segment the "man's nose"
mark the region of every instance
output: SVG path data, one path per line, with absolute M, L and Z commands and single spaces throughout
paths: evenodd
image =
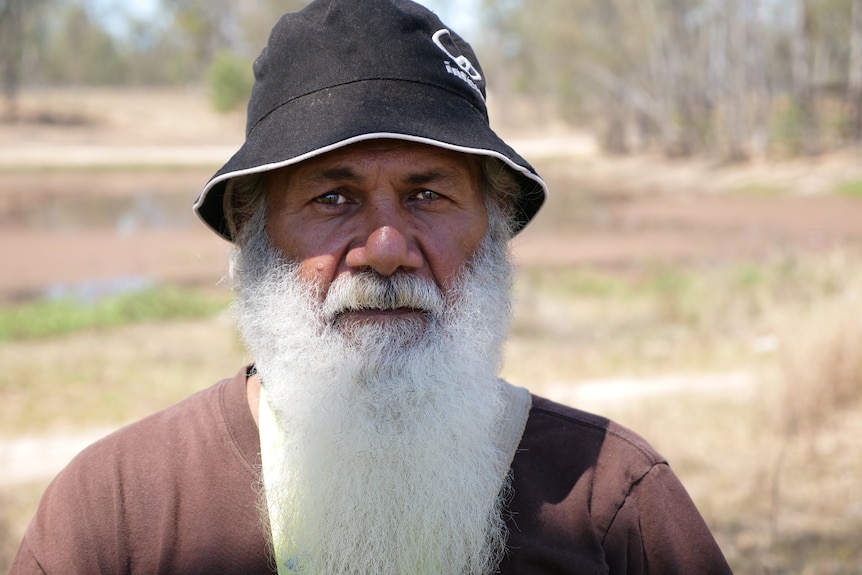
M 400 225 L 393 223 L 379 223 L 372 226 L 364 242 L 358 244 L 350 249 L 346 256 L 346 265 L 355 268 L 369 268 L 384 276 L 390 276 L 399 270 L 408 271 L 421 268 L 424 260 L 418 245 L 401 221 Z

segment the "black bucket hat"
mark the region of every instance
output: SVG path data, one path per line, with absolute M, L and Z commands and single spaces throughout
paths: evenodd
M 522 189 L 515 203 L 515 231 L 519 231 L 533 218 L 545 199 L 548 188 L 535 169 L 491 130 L 485 100 L 485 79 L 471 46 L 443 24 L 434 13 L 409 0 L 316 0 L 299 12 L 284 15 L 271 32 L 268 44 L 254 64 L 255 82 L 249 102 L 245 144 L 210 180 L 193 206 L 197 214 L 212 230 L 231 242 L 222 204 L 227 183 L 233 177 L 274 170 L 362 140 L 388 138 L 423 143 L 461 152 L 496 157 L 513 171 Z

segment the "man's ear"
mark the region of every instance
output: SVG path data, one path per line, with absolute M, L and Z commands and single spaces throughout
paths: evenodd
M 241 238 L 244 227 L 252 216 L 260 202 L 265 201 L 265 175 L 255 174 L 247 176 L 242 176 L 230 179 L 226 184 L 223 202 L 223 209 L 228 229 L 234 242 Z

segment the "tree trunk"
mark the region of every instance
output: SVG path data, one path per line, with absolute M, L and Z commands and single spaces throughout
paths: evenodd
M 747 77 L 746 54 L 748 50 L 747 42 L 748 36 L 746 27 L 747 21 L 745 10 L 738 0 L 728 0 L 726 4 L 727 16 L 726 15 L 728 60 L 727 95 L 725 100 L 726 144 L 724 160 L 730 163 L 740 162 L 748 159 L 744 141 L 748 132 L 747 127 L 745 108 L 747 92 Z
M 5 102 L 5 109 L 1 116 L 6 121 L 12 122 L 16 121 L 18 115 L 17 98 L 20 85 L 22 44 L 21 37 L 23 4 L 25 0 L 8 0 L 0 5 L 0 81 Z
M 760 158 L 766 154 L 769 130 L 771 107 L 768 78 L 769 70 L 765 38 L 768 34 L 761 14 L 763 4 L 762 0 L 750 0 L 748 4 L 747 25 L 746 75 L 748 84 L 747 109 L 750 115 L 749 126 L 747 137 L 749 154 Z
M 862 0 L 854 0 L 852 7 L 852 19 L 850 45 L 850 53 L 848 87 L 848 101 L 850 113 L 850 135 L 851 141 L 858 145 L 862 143 Z
M 813 15 L 811 0 L 796 0 L 796 17 L 792 49 L 794 98 L 800 115 L 801 131 L 801 151 L 806 155 L 812 156 L 818 154 L 817 129 L 817 119 L 815 107 L 815 100 L 811 80 L 811 71 L 809 49 L 811 42 Z

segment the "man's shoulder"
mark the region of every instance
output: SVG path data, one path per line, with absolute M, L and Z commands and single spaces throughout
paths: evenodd
M 561 404 L 539 396 L 533 396 L 529 417 L 512 465 L 514 498 L 512 506 L 524 516 L 530 515 L 530 510 L 542 510 L 542 517 L 536 516 L 536 532 L 550 536 L 554 525 L 571 524 L 592 525 L 597 539 L 603 538 L 635 486 L 656 468 L 665 466 L 666 462 L 647 441 L 634 432 L 604 417 Z
M 233 378 L 224 380 L 174 405 L 120 429 L 84 449 L 50 484 L 28 529 L 20 561 L 32 560 L 51 567 L 44 572 L 127 572 L 128 564 L 137 564 L 142 572 L 192 572 L 177 566 L 200 560 L 223 565 L 240 554 L 258 563 L 266 561 L 262 548 L 257 499 L 259 456 L 257 432 L 246 398 L 243 372 Z M 199 526 L 217 526 L 200 532 Z
M 525 433 L 535 434 L 540 441 L 551 441 L 563 450 L 576 449 L 583 450 L 586 445 L 606 453 L 625 454 L 630 461 L 640 461 L 645 467 L 667 462 L 643 437 L 632 430 L 605 417 L 556 402 L 544 397 L 532 395 L 532 405 Z
M 526 428 L 512 465 L 512 496 L 510 508 L 517 527 L 510 531 L 509 544 L 514 551 L 501 573 L 525 572 L 533 565 L 578 565 L 581 572 L 603 572 L 645 571 L 667 573 L 729 573 L 721 553 L 691 500 L 663 457 L 635 432 L 604 417 L 534 396 Z

